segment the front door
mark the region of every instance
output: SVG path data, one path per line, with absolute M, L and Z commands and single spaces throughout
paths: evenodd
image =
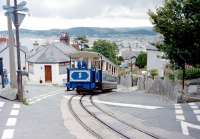
M 52 82 L 52 69 L 50 65 L 45 65 L 45 82 Z

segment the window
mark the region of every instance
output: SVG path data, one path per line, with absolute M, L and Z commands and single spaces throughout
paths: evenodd
M 60 63 L 59 66 L 59 74 L 67 74 L 67 63 Z
M 108 63 L 106 61 L 106 70 L 108 70 Z
M 34 64 L 30 63 L 28 64 L 29 68 L 29 73 L 34 74 Z

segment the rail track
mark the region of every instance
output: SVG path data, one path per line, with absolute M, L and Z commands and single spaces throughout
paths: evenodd
M 126 122 L 111 114 L 101 108 L 94 103 L 93 99 L 93 95 L 91 95 L 90 98 L 90 100 L 93 106 L 95 107 L 100 111 L 116 120 L 120 122 L 120 123 L 125 125 L 129 127 L 145 134 L 155 139 L 161 139 L 161 137 L 157 137 L 159 136 L 153 134 L 149 132 L 139 128 L 133 125 Z
M 109 137 L 109 138 L 113 137 L 118 138 L 123 138 L 128 139 L 135 138 L 133 134 L 137 132 L 143 136 L 143 138 L 160 139 L 159 137 L 155 135 L 136 127 L 128 123 L 109 113 L 104 110 L 95 104 L 93 100 L 93 96 L 92 95 L 88 97 L 90 98 L 86 100 L 82 99 L 86 97 L 87 96 L 81 96 L 80 100 L 79 98 L 79 104 L 83 111 L 89 115 L 86 117 L 90 117 L 93 121 L 87 123 L 87 119 L 85 120 L 84 121 L 82 116 L 81 118 L 82 112 L 81 114 L 77 112 L 76 111 L 73 107 L 73 102 L 72 104 L 73 99 L 77 96 L 73 96 L 69 99 L 68 104 L 69 109 L 71 113 L 78 123 L 93 136 L 99 139 L 101 139 Z M 106 127 L 109 133 L 107 137 L 105 137 L 102 133 L 104 133 L 105 132 L 100 133 L 100 130 L 94 130 L 97 129 L 104 129 L 105 131 L 105 127 Z M 114 121 L 112 122 L 120 126 L 115 126 L 109 121 Z M 100 126 L 102 127 L 94 128 L 96 127 L 92 127 L 96 125 Z M 92 125 L 88 123 L 93 123 L 92 126 L 90 126 Z M 123 129 L 125 129 L 126 130 L 121 130 Z M 94 121 L 95 119 L 95 123 Z M 121 129 L 120 128 L 121 125 Z
M 92 135 L 97 138 L 99 139 L 103 139 L 103 137 L 97 133 L 92 129 L 85 124 L 77 114 L 74 110 L 72 106 L 72 99 L 77 96 L 73 96 L 69 99 L 68 103 L 68 107 L 71 113 L 79 124 Z

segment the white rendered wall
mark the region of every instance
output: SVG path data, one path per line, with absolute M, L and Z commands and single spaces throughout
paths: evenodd
M 43 84 L 44 82 L 45 84 L 45 65 L 47 65 L 51 66 L 52 74 L 52 84 L 56 84 L 63 85 L 65 82 L 66 84 L 67 77 L 67 73 L 65 74 L 60 75 L 59 72 L 59 64 L 33 64 L 33 74 L 31 73 L 29 73 L 29 80 L 34 83 L 39 83 L 41 79 Z
M 4 58 L 3 59 L 3 68 L 7 70 L 8 74 L 8 79 L 10 82 L 10 67 L 9 60 L 10 62 L 9 57 L 9 48 L 6 49 L 6 50 L 1 53 L 0 52 L 0 57 Z M 21 60 L 21 70 L 23 70 L 23 67 L 27 67 L 27 64 L 25 59 L 25 55 L 22 51 L 20 54 Z M 16 72 L 17 70 L 17 60 L 16 51 L 16 47 L 14 52 L 15 54 L 15 58 Z
M 164 75 L 164 71 L 166 64 L 167 66 L 168 61 L 164 59 L 161 59 L 162 53 L 159 51 L 149 51 L 151 50 L 147 51 L 147 70 L 149 71 L 153 69 L 157 69 L 159 74 L 159 77 L 163 77 Z

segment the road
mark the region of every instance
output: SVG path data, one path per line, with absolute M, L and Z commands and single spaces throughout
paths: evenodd
M 68 107 L 68 103 L 70 98 L 75 95 L 75 92 L 65 92 L 65 88 L 52 86 L 35 86 L 31 85 L 26 88 L 30 91 L 27 95 L 29 98 L 29 105 L 24 105 L 14 101 L 10 101 L 0 98 L 0 138 L 3 139 L 63 139 L 69 138 L 70 139 L 79 138 L 77 139 L 86 138 L 94 138 L 75 120 Z M 142 91 L 135 91 L 122 88 L 110 93 L 102 94 L 93 97 L 94 103 L 101 108 L 122 120 L 140 129 L 154 134 L 160 138 L 177 138 L 186 139 L 199 138 L 200 134 L 200 103 L 177 104 L 157 95 L 146 94 Z M 78 102 L 80 97 L 73 101 Z M 87 96 L 84 101 L 89 101 Z M 101 115 L 99 111 L 96 116 Z M 82 115 L 83 118 L 89 118 L 87 117 Z M 116 124 L 109 121 L 112 125 Z M 78 106 L 74 106 L 78 108 Z

